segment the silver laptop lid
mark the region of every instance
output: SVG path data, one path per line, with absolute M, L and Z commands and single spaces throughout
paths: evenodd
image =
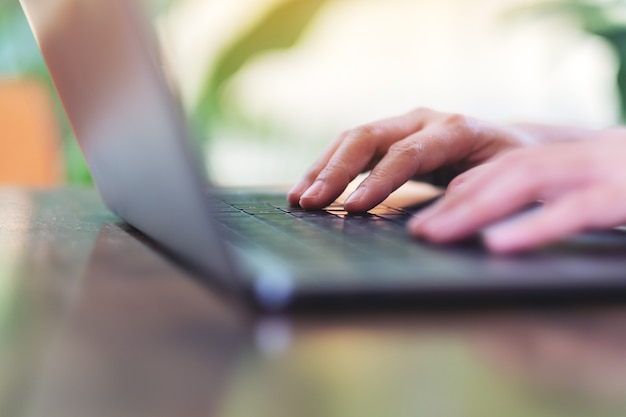
M 97 188 L 107 206 L 120 217 L 194 266 L 220 277 L 233 278 L 235 271 L 209 214 L 209 199 L 199 160 L 191 152 L 181 113 L 167 86 L 150 40 L 150 31 L 142 18 L 141 5 L 135 0 L 20 0 Z

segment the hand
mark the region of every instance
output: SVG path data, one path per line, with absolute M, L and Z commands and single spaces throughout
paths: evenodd
M 352 212 L 366 211 L 383 201 L 388 195 L 414 176 L 431 173 L 443 168 L 451 168 L 458 173 L 483 163 L 494 156 L 515 148 L 535 142 L 534 131 L 530 134 L 522 129 L 494 125 L 461 115 L 442 113 L 427 109 L 418 109 L 404 115 L 368 124 L 347 132 L 334 141 L 314 164 L 299 183 L 293 187 L 288 196 L 289 204 L 298 205 L 306 209 L 320 209 L 333 202 L 358 174 L 371 170 L 370 174 L 348 198 L 345 202 L 345 209 Z
M 415 235 L 434 242 L 444 243 L 464 238 L 483 230 L 485 243 L 492 250 L 498 252 L 509 252 L 530 249 L 587 229 L 608 228 L 626 223 L 626 129 L 616 129 L 604 132 L 599 138 L 580 142 L 557 143 L 516 150 L 461 175 L 452 182 L 445 197 L 419 214 L 409 225 L 409 230 Z M 484 228 L 501 221 L 536 200 L 545 202 L 540 209 L 489 228 Z

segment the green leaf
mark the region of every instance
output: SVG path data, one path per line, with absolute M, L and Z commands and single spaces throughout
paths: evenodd
M 93 184 L 91 176 L 79 147 L 76 141 L 73 137 L 73 135 L 69 135 L 64 141 L 65 178 L 68 183 L 78 185 L 85 185 L 89 186 Z
M 254 26 L 249 30 L 241 35 L 232 45 L 224 51 L 211 71 L 207 74 L 200 92 L 200 97 L 195 107 L 193 120 L 195 127 L 203 131 L 207 120 L 219 113 L 220 89 L 224 85 L 256 55 L 265 51 L 290 48 L 297 43 L 302 34 L 327 0 L 288 0 L 282 2 L 272 9 Z
M 626 26 L 626 1 L 622 0 L 596 1 L 592 0 L 553 0 L 551 1 L 541 1 L 514 9 L 507 15 L 512 17 L 521 16 L 526 16 L 535 17 L 539 16 L 554 17 L 565 17 L 572 18 L 579 22 L 580 27 L 589 33 L 598 34 L 602 34 L 608 31 L 612 31 L 616 28 Z

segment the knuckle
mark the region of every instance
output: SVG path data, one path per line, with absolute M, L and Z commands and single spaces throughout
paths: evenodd
M 340 161 L 331 161 L 319 174 L 316 179 L 327 182 L 334 182 L 336 181 L 344 183 L 348 183 L 354 179 L 352 174 L 348 166 L 344 162 Z
M 412 142 L 402 141 L 393 144 L 389 147 L 388 154 L 395 160 L 401 160 L 413 164 L 418 164 L 423 148 L 421 142 Z
M 388 181 L 389 175 L 388 177 L 388 173 L 381 169 L 373 171 L 368 175 L 367 179 L 368 183 L 373 183 L 379 185 Z
M 452 179 L 449 183 L 447 187 L 448 192 L 449 191 L 454 191 L 458 190 L 461 185 L 466 182 L 467 178 L 462 175 L 459 175 Z
M 387 195 L 391 193 L 396 187 L 402 184 L 398 184 L 393 175 L 384 169 L 378 169 L 370 173 L 366 181 L 370 186 L 374 186 L 377 190 L 381 190 Z
M 441 123 L 446 130 L 453 132 L 457 135 L 467 137 L 473 137 L 477 136 L 478 126 L 474 119 L 468 116 L 458 113 L 451 113 L 447 114 L 442 118 Z
M 428 107 L 420 106 L 415 108 L 409 113 L 415 116 L 428 116 L 437 113 L 432 109 Z
M 374 140 L 381 135 L 382 131 L 381 127 L 374 123 L 369 123 L 357 127 L 345 133 L 346 140 L 350 140 L 360 142 L 370 142 Z

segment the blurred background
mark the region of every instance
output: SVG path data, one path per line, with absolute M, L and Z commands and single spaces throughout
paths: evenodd
M 196 140 L 201 142 L 212 178 L 221 185 L 291 184 L 307 168 L 324 146 L 342 131 L 373 120 L 405 112 L 421 105 L 499 122 L 528 121 L 601 127 L 621 121 L 626 81 L 620 67 L 626 56 L 626 3 L 620 0 L 473 0 L 171 0 L 151 0 L 150 4 L 165 59 L 176 81 Z M 17 0 L 0 0 L 0 182 L 31 185 L 90 184 L 90 179 L 65 120 Z

